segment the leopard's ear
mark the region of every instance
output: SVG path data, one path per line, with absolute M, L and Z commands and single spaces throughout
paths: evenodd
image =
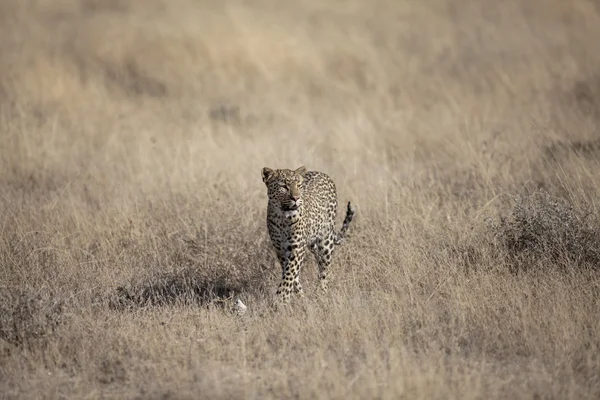
M 273 176 L 274 171 L 271 169 L 267 167 L 264 167 L 262 170 L 262 178 L 264 183 L 267 184 L 269 181 Z
M 304 177 L 305 173 L 306 175 L 307 170 L 305 166 L 302 166 L 300 167 L 294 171 L 296 173 L 303 177 Z

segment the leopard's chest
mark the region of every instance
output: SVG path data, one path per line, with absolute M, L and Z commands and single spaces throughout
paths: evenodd
M 287 211 L 273 210 L 275 211 L 269 214 L 268 223 L 268 228 L 271 239 L 276 247 L 288 246 L 291 244 L 300 243 L 306 240 L 306 222 L 298 212 L 297 210 L 291 211 Z

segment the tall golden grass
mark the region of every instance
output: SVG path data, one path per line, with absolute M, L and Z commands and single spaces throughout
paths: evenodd
M 68 0 L 0 1 L 0 392 L 4 398 L 185 398 L 538 399 L 591 399 L 600 397 L 600 230 L 598 223 L 600 184 L 600 50 L 600 12 L 596 2 L 547 0 L 314 1 Z M 277 313 L 268 307 L 281 274 L 266 233 L 266 190 L 260 178 L 261 167 L 296 168 L 301 165 L 328 173 L 336 182 L 341 205 L 350 200 L 358 207 L 349 238 L 335 256 L 330 294 L 318 296 L 314 260 L 307 262 L 301 276 L 308 297 Z M 229 297 L 238 295 L 249 309 L 242 318 L 229 312 Z

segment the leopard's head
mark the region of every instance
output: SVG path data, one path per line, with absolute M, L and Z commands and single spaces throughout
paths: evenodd
M 267 187 L 269 200 L 277 203 L 283 211 L 291 211 L 298 210 L 302 205 L 303 201 L 302 197 L 303 193 L 303 188 L 304 176 L 307 172 L 305 167 L 303 166 L 295 170 L 283 169 L 278 169 L 274 170 L 266 167 L 262 169 L 262 177 L 263 181 Z

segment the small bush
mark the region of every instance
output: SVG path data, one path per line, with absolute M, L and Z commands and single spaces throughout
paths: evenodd
M 528 195 L 516 197 L 515 203 L 509 215 L 501 219 L 499 223 L 492 221 L 490 225 L 495 240 L 495 245 L 500 248 L 512 268 L 519 270 L 528 269 L 535 267 L 557 266 L 563 268 L 591 268 L 596 269 L 600 267 L 600 227 L 597 216 L 587 210 L 575 209 L 568 201 L 555 197 L 544 191 L 540 190 Z

